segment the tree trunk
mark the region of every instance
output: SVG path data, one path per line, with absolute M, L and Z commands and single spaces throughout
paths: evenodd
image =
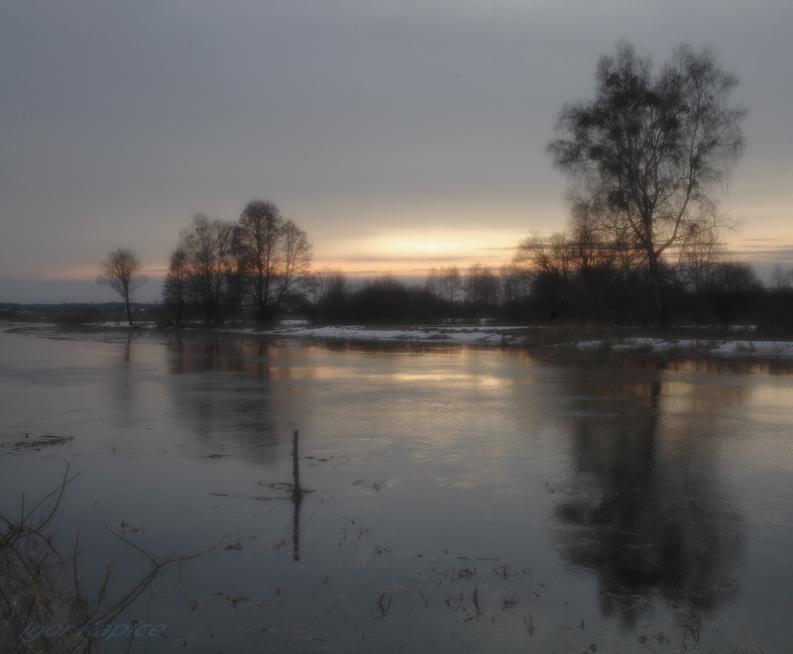
M 669 326 L 669 317 L 668 310 L 663 291 L 662 267 L 653 248 L 648 254 L 648 267 L 650 298 L 655 321 L 658 327 L 665 328 Z

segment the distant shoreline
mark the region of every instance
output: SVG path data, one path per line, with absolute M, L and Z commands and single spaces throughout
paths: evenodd
M 181 335 L 188 338 L 209 335 L 232 338 L 260 339 L 272 342 L 347 344 L 377 347 L 413 347 L 454 346 L 494 349 L 524 350 L 544 358 L 578 361 L 603 361 L 639 358 L 659 361 L 706 359 L 789 363 L 793 368 L 793 340 L 755 336 L 752 326 L 735 327 L 729 330 L 690 326 L 672 328 L 663 334 L 638 328 L 554 326 L 485 325 L 469 324 L 376 327 L 356 325 L 330 326 L 292 320 L 271 327 L 233 326 L 214 328 L 191 326 L 177 329 L 148 322 L 130 326 L 113 322 L 76 324 L 11 321 L 0 322 L 0 331 L 53 338 L 95 339 L 113 341 L 130 334 L 149 337 Z

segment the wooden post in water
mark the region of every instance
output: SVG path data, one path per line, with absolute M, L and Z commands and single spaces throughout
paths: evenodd
M 302 489 L 300 484 L 299 471 L 299 458 L 298 454 L 299 434 L 298 430 L 293 431 L 293 451 L 292 455 L 293 461 L 293 493 L 296 497 L 302 495 Z
M 298 447 L 299 441 L 299 433 L 296 429 L 293 433 L 293 451 L 292 455 L 293 461 L 293 489 L 292 493 L 293 509 L 293 561 L 300 561 L 300 510 L 302 502 L 302 488 L 300 484 L 299 469 L 299 451 Z

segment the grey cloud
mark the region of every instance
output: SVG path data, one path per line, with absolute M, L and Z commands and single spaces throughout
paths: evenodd
M 680 42 L 714 46 L 724 63 L 741 77 L 740 100 L 750 107 L 747 155 L 738 168 L 725 208 L 745 197 L 775 205 L 789 205 L 793 136 L 788 124 L 793 95 L 789 33 L 793 12 L 790 2 L 725 3 L 719 0 L 630 3 L 475 1 L 403 2 L 270 0 L 137 2 L 0 0 L 0 146 L 0 278 L 47 276 L 66 268 L 88 266 L 117 244 L 133 246 L 151 263 L 164 263 L 178 231 L 196 210 L 232 219 L 250 197 L 269 196 L 311 233 L 320 260 L 323 249 L 372 227 L 425 227 L 435 211 L 444 217 L 460 213 L 452 227 L 548 229 L 565 221 L 564 183 L 543 152 L 562 102 L 589 95 L 596 58 L 625 36 L 662 59 Z

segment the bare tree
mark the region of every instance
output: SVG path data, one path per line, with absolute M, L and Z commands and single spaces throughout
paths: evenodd
M 131 304 L 134 292 L 145 283 L 145 278 L 140 275 L 143 265 L 135 252 L 125 248 L 119 248 L 110 252 L 105 260 L 101 262 L 101 273 L 97 280 L 101 284 L 106 284 L 119 294 L 124 302 L 127 317 L 129 324 L 133 324 L 131 309 Z
M 325 271 L 315 277 L 315 301 L 320 317 L 326 320 L 338 320 L 346 315 L 349 298 L 353 289 L 343 272 L 339 271 Z
M 531 275 L 526 274 L 526 269 L 513 263 L 504 265 L 500 269 L 499 274 L 501 282 L 502 296 L 503 303 L 506 304 L 525 301 L 531 294 Z
M 306 281 L 312 258 L 312 249 L 305 232 L 290 220 L 284 220 L 277 206 L 270 201 L 254 200 L 245 207 L 235 228 L 234 237 L 234 248 L 240 272 L 250 290 L 249 295 L 261 318 L 270 318 L 278 311 L 285 299 L 294 292 L 299 291 Z
M 463 281 L 459 269 L 455 266 L 451 266 L 439 269 L 434 267 L 430 269 L 425 284 L 425 289 L 432 294 L 450 304 L 455 302 L 458 298 L 463 288 Z
M 462 290 L 462 277 L 459 270 L 456 266 L 452 266 L 444 268 L 439 271 L 438 280 L 438 285 L 439 295 L 447 302 L 452 303 L 456 301 Z
M 274 290 L 274 279 L 278 265 L 278 242 L 280 238 L 283 222 L 279 209 L 274 203 L 268 201 L 254 200 L 245 207 L 235 228 L 234 245 L 240 268 L 249 282 L 253 300 L 261 316 L 266 315 L 271 304 L 271 300 Z
M 725 254 L 725 250 L 718 237 L 718 233 L 713 229 L 695 234 L 683 244 L 680 252 L 679 263 L 679 276 L 684 285 L 693 292 L 698 294 L 710 286 L 714 280 L 718 264 Z
M 710 51 L 697 52 L 686 46 L 677 49 L 668 63 L 655 72 L 649 58 L 638 56 L 630 44 L 620 43 L 614 55 L 601 58 L 597 71 L 595 100 L 566 105 L 560 113 L 558 127 L 559 137 L 547 147 L 558 167 L 571 176 L 580 198 L 599 207 L 614 240 L 625 238 L 642 253 L 649 277 L 649 294 L 660 319 L 665 320 L 661 288 L 665 253 L 692 235 L 711 229 L 722 222 L 713 195 L 744 148 L 741 127 L 746 111 L 729 103 L 730 94 L 737 84 L 736 78 L 721 68 Z
M 600 253 L 592 252 L 599 260 L 594 267 L 609 264 L 626 273 L 644 266 L 644 251 L 641 245 L 637 245 L 632 228 L 616 214 L 612 210 L 602 199 L 594 195 L 586 197 L 571 192 L 573 238 L 579 241 L 579 247 L 588 242 L 596 245 Z
M 745 316 L 756 302 L 763 290 L 763 286 L 756 276 L 750 265 L 741 262 L 731 261 L 721 261 L 715 265 L 710 278 L 707 290 L 714 304 L 717 317 L 726 326 Z
M 439 280 L 439 272 L 437 267 L 432 267 L 428 272 L 425 282 L 425 290 L 437 297 L 441 297 L 441 294 Z
M 178 327 L 181 323 L 185 307 L 187 303 L 190 289 L 191 275 L 188 254 L 184 246 L 179 246 L 171 254 L 168 272 L 162 289 L 163 302 L 171 311 L 174 325 Z
M 528 276 L 532 277 L 538 274 L 542 274 L 561 279 L 567 279 L 572 273 L 573 260 L 571 243 L 566 232 L 560 232 L 543 239 L 537 236 L 528 237 L 521 242 L 513 258 L 513 265 L 524 272 Z
M 330 298 L 343 296 L 349 293 L 353 289 L 344 273 L 339 270 L 329 270 L 319 273 L 316 277 L 316 301 L 320 302 L 325 298 Z
M 466 299 L 473 304 L 477 311 L 481 311 L 498 303 L 499 297 L 499 280 L 489 267 L 478 264 L 474 264 L 470 266 L 466 280 Z
M 793 270 L 786 271 L 782 265 L 778 263 L 775 266 L 772 275 L 773 288 L 777 291 L 789 288 L 793 282 Z
M 279 266 L 276 272 L 276 285 L 277 291 L 273 305 L 273 310 L 277 311 L 286 297 L 291 293 L 301 290 L 306 284 L 310 270 L 312 255 L 312 247 L 305 231 L 301 229 L 291 220 L 287 220 L 282 226 L 279 242 Z
M 220 220 L 212 220 L 203 214 L 195 215 L 191 228 L 182 231 L 179 248 L 184 251 L 189 269 L 189 286 L 190 296 L 200 303 L 203 309 L 205 323 L 210 324 L 222 324 L 229 296 L 232 290 L 236 266 L 232 246 L 233 225 Z

